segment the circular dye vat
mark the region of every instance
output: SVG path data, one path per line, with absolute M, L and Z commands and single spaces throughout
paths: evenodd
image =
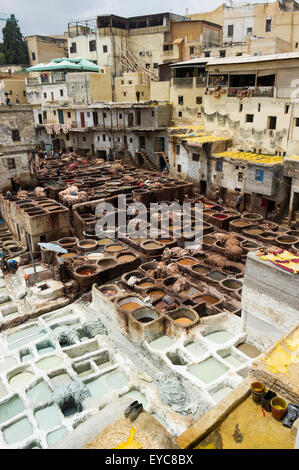
M 112 244 L 113 242 L 113 240 L 109 238 L 104 238 L 99 240 L 98 239 L 97 244 L 101 246 L 106 245 Z
M 136 259 L 134 255 L 131 255 L 127 254 L 129 255 L 123 254 L 125 255 L 121 255 L 117 258 L 120 263 L 125 263 L 133 261 Z
M 147 293 L 151 298 L 155 300 L 165 295 L 165 294 L 166 293 L 161 290 L 157 289 L 157 290 L 148 291 Z
M 204 266 L 196 266 L 193 268 L 193 272 L 194 271 L 200 274 L 204 275 L 211 272 L 211 269 L 208 268 Z
M 125 248 L 121 245 L 115 244 L 110 244 L 112 245 L 108 245 L 105 250 L 108 252 L 115 252 L 123 250 Z
M 54 368 L 58 366 L 63 362 L 63 358 L 59 356 L 49 356 L 51 357 L 44 358 L 36 362 L 36 366 L 41 369 L 44 370 L 49 370 Z
M 185 266 L 190 266 L 196 264 L 196 260 L 191 259 L 187 258 L 185 258 L 180 260 L 179 259 L 178 264 Z
M 147 249 L 157 249 L 162 248 L 161 244 L 154 242 L 148 242 L 144 243 L 144 248 Z
M 176 302 L 174 302 L 174 304 L 170 306 L 170 305 L 163 301 L 159 301 L 161 302 L 157 302 L 154 306 L 156 309 L 162 312 L 164 312 L 170 309 L 169 307 L 171 307 L 171 311 L 172 310 L 177 308 L 178 307 L 178 303 Z
M 145 238 L 138 237 L 130 239 L 137 244 L 139 244 L 144 242 L 148 239 Z
M 109 297 L 113 296 L 117 294 L 117 290 L 116 289 L 108 288 L 103 288 L 102 290 L 101 288 L 101 293 L 106 296 Z
M 263 233 L 263 230 L 259 229 L 255 228 L 257 229 L 249 229 L 246 231 L 248 234 L 255 235 L 259 235 Z
M 155 283 L 154 283 L 150 281 L 145 281 L 140 283 L 139 282 L 138 287 L 143 288 L 147 288 L 154 287 Z
M 242 286 L 242 282 L 234 279 L 227 279 L 223 281 L 222 282 L 223 286 L 230 289 L 236 290 L 241 288 Z
M 192 324 L 193 322 L 192 320 L 186 317 L 180 317 L 174 320 L 176 321 L 176 322 L 180 324 L 185 325 Z
M 62 258 L 66 259 L 75 257 L 77 254 L 78 253 L 74 253 L 70 252 L 69 253 L 65 253 L 61 255 L 61 259 Z
M 83 270 L 79 270 L 81 271 L 77 273 L 83 276 L 88 276 L 93 274 L 95 272 L 90 269 L 81 269 Z
M 206 244 L 212 244 L 216 241 L 215 240 L 214 238 L 210 236 L 205 236 L 207 237 L 203 237 L 203 243 Z
M 223 214 L 214 214 L 214 217 L 220 219 L 224 219 L 228 218 L 228 216 Z
M 137 298 L 135 297 L 128 297 L 128 298 L 120 300 L 118 303 L 119 308 L 120 308 L 125 311 L 132 311 L 142 307 L 143 306 L 143 302 Z
M 248 221 L 240 220 L 236 220 L 231 222 L 232 225 L 242 226 L 246 226 L 250 223 Z
M 219 301 L 220 300 L 216 297 L 209 295 L 203 295 L 198 297 L 197 297 L 193 300 L 198 301 L 203 301 L 207 303 L 208 305 L 212 305 L 218 303 Z
M 35 376 L 34 374 L 30 372 L 24 371 L 12 377 L 9 381 L 10 386 L 15 390 L 19 389 L 24 387 L 33 380 Z

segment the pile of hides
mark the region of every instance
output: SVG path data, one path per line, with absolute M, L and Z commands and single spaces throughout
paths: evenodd
M 227 264 L 226 259 L 226 258 L 218 254 L 214 254 L 209 256 L 207 256 L 209 257 L 205 260 L 207 264 L 219 267 L 222 267 L 226 265 Z
M 178 293 L 182 291 L 190 289 L 190 283 L 188 279 L 184 277 L 179 277 L 181 278 L 178 278 L 174 284 L 173 283 L 172 290 L 177 293 Z
M 163 185 L 159 182 L 155 182 L 151 184 L 148 187 L 148 189 L 155 190 L 163 188 Z
M 179 274 L 179 270 L 177 264 L 175 263 L 171 263 L 168 265 L 164 264 L 163 262 L 159 262 L 156 268 L 157 278 L 161 279 L 164 278 L 178 274 Z
M 233 236 L 231 236 L 226 240 L 225 245 L 225 254 L 228 259 L 234 261 L 240 261 L 243 253 L 243 250 L 238 239 Z
M 82 202 L 86 202 L 90 199 L 89 198 L 88 194 L 84 191 L 78 191 L 78 187 L 74 185 L 67 187 L 64 191 L 59 192 L 58 196 L 60 201 L 65 204 L 69 207 L 75 204 L 77 204 Z
M 40 187 L 36 187 L 34 190 L 34 196 L 38 198 L 42 197 L 46 197 L 47 196 L 44 188 Z
M 110 170 L 112 174 L 118 174 L 123 171 L 123 166 L 119 163 L 114 163 L 113 165 L 112 163 Z
M 21 190 L 17 192 L 16 198 L 19 200 L 24 200 L 29 198 L 28 192 L 24 190 Z
M 171 258 L 172 257 L 177 258 L 181 258 L 189 255 L 189 251 L 186 249 L 185 249 L 178 247 L 174 247 L 170 249 Z

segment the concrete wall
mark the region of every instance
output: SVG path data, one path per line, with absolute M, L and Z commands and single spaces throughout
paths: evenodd
M 150 85 L 150 100 L 165 101 L 169 101 L 170 97 L 170 82 L 166 81 L 162 82 L 151 82 Z
M 30 36 L 25 38 L 26 43 L 27 42 L 30 64 L 31 66 L 36 65 L 40 63 L 48 63 L 52 59 L 66 56 L 67 40 L 50 37 L 42 36 Z M 33 53 L 35 54 L 35 58 L 33 58 Z
M 266 346 L 278 340 L 281 335 L 288 332 L 298 321 L 298 307 L 297 294 L 299 287 L 299 280 L 297 276 L 277 267 L 268 261 L 262 261 L 255 253 L 249 253 L 247 259 L 242 292 L 242 317 L 244 324 L 247 333 L 256 338 L 257 342 L 263 346 Z
M 197 87 L 196 85 L 195 78 L 193 78 L 193 82 L 191 86 L 176 86 L 174 83 L 174 79 L 171 79 L 170 90 L 170 101 L 173 106 L 173 120 L 179 124 L 183 123 L 200 124 L 202 123 L 201 116 L 199 115 L 201 111 L 201 105 L 196 103 L 197 97 L 201 97 L 203 102 L 204 92 L 205 88 L 203 86 Z M 183 96 L 183 105 L 179 105 L 179 96 Z
M 26 90 L 25 79 L 2 79 L 0 82 L 0 104 L 6 104 L 6 97 L 5 92 L 13 91 L 11 95 L 9 95 L 10 101 L 14 104 L 16 104 L 16 99 L 18 99 L 20 104 L 27 104 L 27 99 Z

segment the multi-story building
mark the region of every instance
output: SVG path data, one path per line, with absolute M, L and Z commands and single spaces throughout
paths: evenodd
M 0 109 L 0 190 L 7 190 L 14 187 L 13 179 L 19 176 L 21 187 L 31 183 L 31 177 L 29 164 L 36 146 L 33 111 L 31 106 L 27 105 L 10 106 L 2 105 Z
M 27 104 L 27 100 L 25 79 L 26 75 L 21 73 L 16 74 L 2 73 L 0 71 L 0 103 L 1 105 L 5 104 L 6 105 L 10 103 L 15 104 Z
M 57 57 L 67 57 L 68 52 L 67 45 L 67 39 L 66 35 L 47 36 L 33 35 L 25 37 L 25 40 L 27 44 L 29 56 L 30 65 L 33 66 L 42 63 L 48 63 L 51 59 L 55 59 Z

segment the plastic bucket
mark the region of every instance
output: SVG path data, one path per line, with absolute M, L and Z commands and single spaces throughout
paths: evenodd
M 257 403 L 261 403 L 261 399 L 266 393 L 266 388 L 264 384 L 260 382 L 255 382 L 253 383 L 252 383 L 250 388 L 253 400 Z
M 271 400 L 271 409 L 272 415 L 275 419 L 280 420 L 283 418 L 287 410 L 287 404 L 285 400 L 281 398 L 277 397 L 276 397 Z

